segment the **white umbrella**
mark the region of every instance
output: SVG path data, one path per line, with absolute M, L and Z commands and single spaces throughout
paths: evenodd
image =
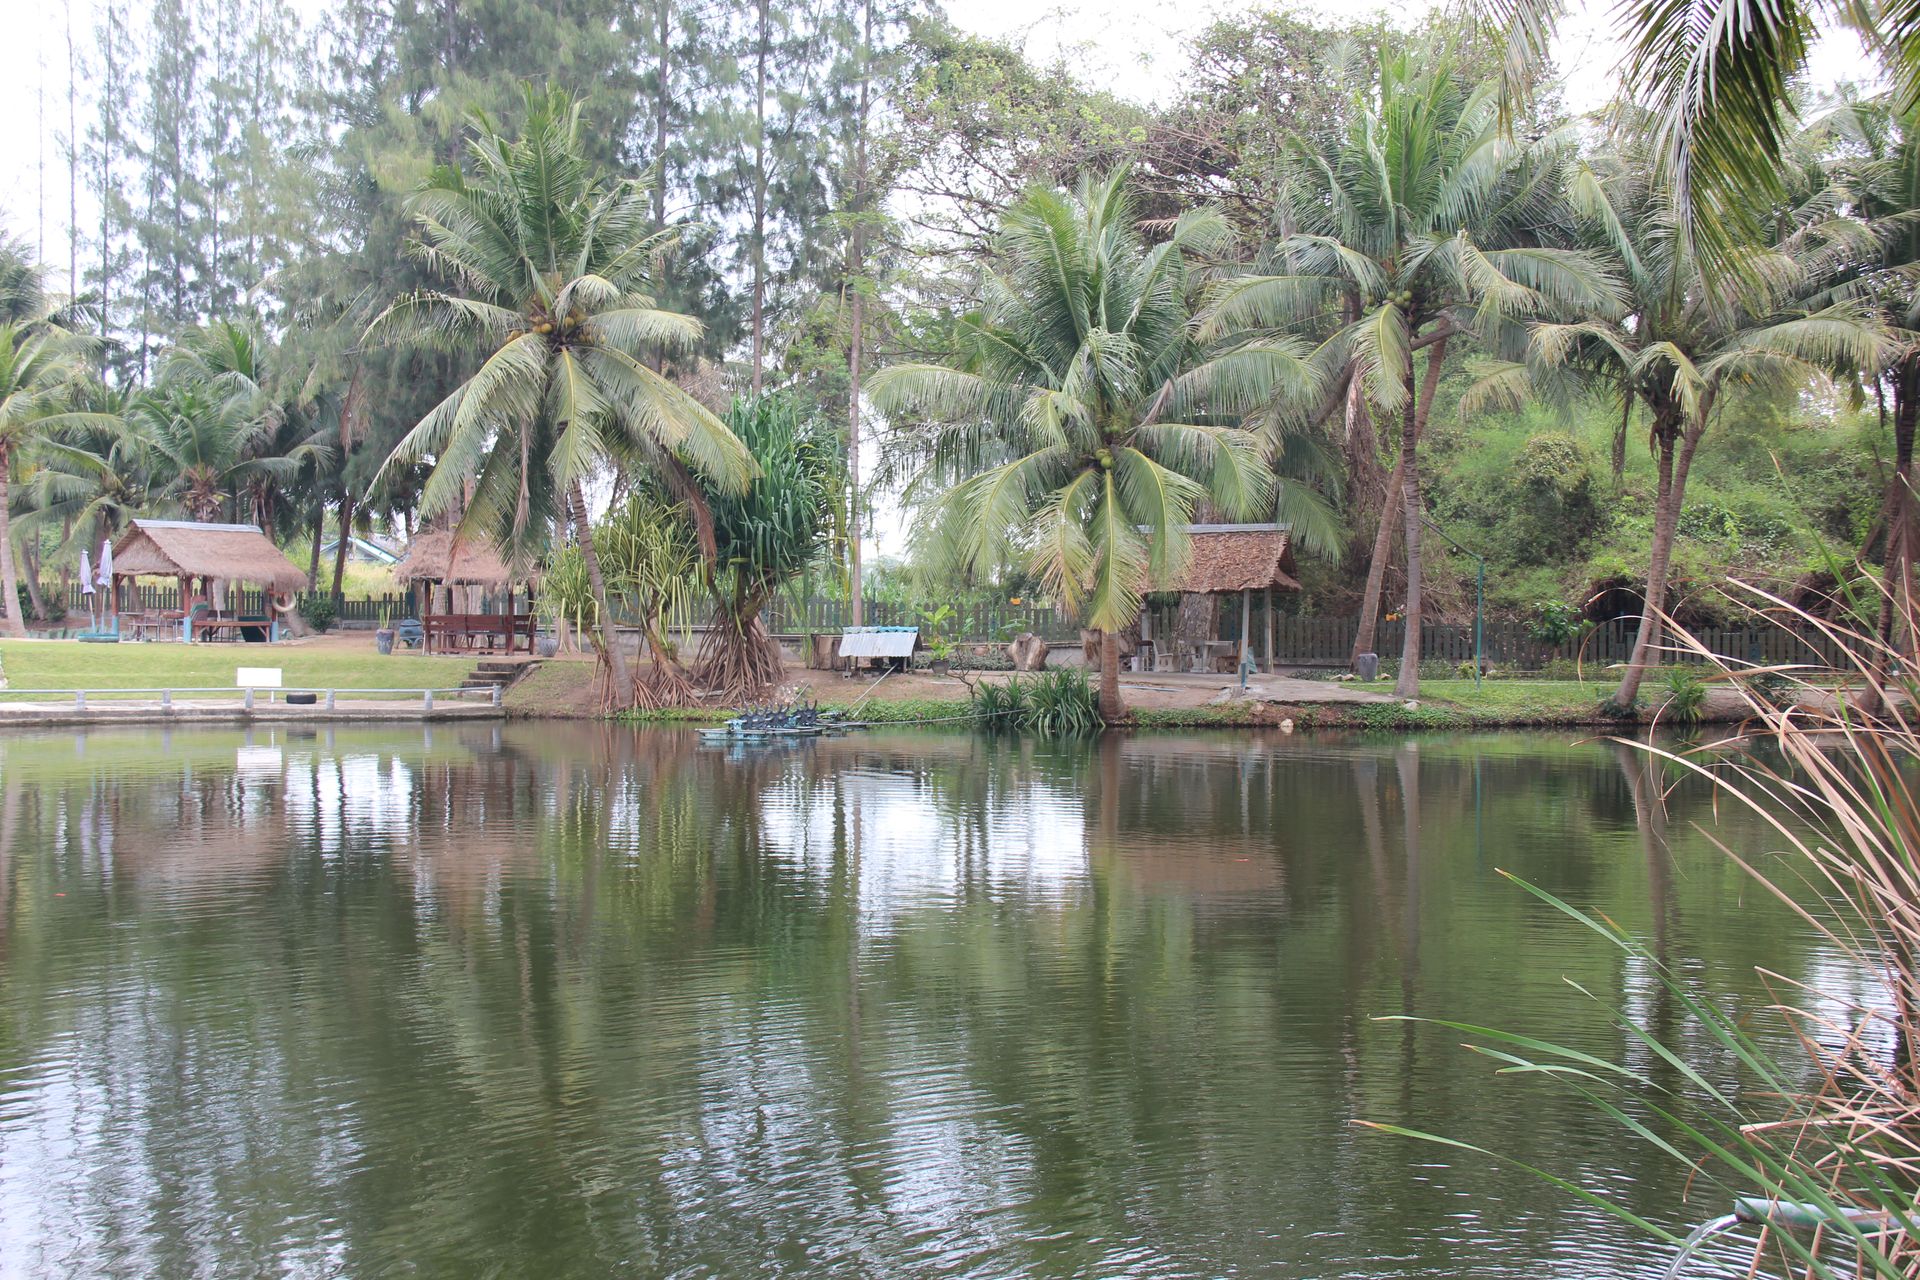
M 117 602 L 114 598 L 112 568 L 112 549 L 110 540 L 103 539 L 100 555 L 97 577 L 98 585 L 104 589 L 109 607 L 117 613 Z
M 98 624 L 95 614 L 95 586 L 91 565 L 87 551 L 83 548 L 80 552 L 80 571 L 79 576 L 81 591 L 85 598 L 89 614 L 90 625 Z

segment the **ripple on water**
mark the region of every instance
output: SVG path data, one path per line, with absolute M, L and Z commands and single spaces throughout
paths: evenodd
M 1661 1250 L 1512 1169 L 1358 1130 L 1366 1118 L 1430 1127 L 1574 1175 L 1665 1224 L 1699 1217 L 1676 1171 L 1628 1146 L 1577 1106 L 1526 1081 L 1497 1082 L 1450 1030 L 1379 1018 L 1402 1013 L 1511 1025 L 1612 1055 L 1631 1051 L 1564 979 L 1651 1011 L 1655 985 L 1499 878 L 1501 867 L 1619 920 L 1734 993 L 1751 992 L 1756 963 L 1808 981 L 1849 982 L 1834 956 L 1770 904 L 1741 903 L 1738 881 L 1691 823 L 1714 820 L 1703 798 L 1680 794 L 1663 830 L 1650 830 L 1615 750 L 1542 738 L 1403 741 L 1279 735 L 1147 736 L 1057 747 L 924 732 L 877 733 L 773 753 L 697 751 L 683 734 L 517 725 L 483 732 L 122 733 L 0 743 L 0 1272 L 30 1274 L 792 1274 L 1004 1276 L 1608 1277 L 1657 1274 Z M 1762 838 L 1736 822 L 1718 831 L 1740 848 Z

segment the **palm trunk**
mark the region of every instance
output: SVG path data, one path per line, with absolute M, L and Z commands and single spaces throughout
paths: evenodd
M 1658 426 L 1659 453 L 1655 519 L 1647 583 L 1640 626 L 1631 658 L 1612 702 L 1621 709 L 1634 707 L 1647 668 L 1659 643 L 1666 604 L 1667 582 L 1687 475 L 1693 454 L 1704 429 L 1705 410 L 1697 421 L 1680 430 L 1676 427 Z
M 1884 646 L 1892 648 L 1901 623 L 1906 623 L 1905 644 L 1913 642 L 1911 621 L 1914 589 L 1913 563 L 1916 537 L 1912 469 L 1916 419 L 1920 414 L 1920 359 L 1910 358 L 1902 364 L 1896 377 L 1894 413 L 1895 465 L 1886 496 L 1885 589 L 1877 633 Z
M 331 593 L 336 609 L 343 603 L 343 583 L 355 504 L 351 495 L 343 489 L 340 498 L 338 536 L 333 571 Z
M 1350 655 L 1349 667 L 1357 665 L 1360 653 L 1373 651 L 1388 562 L 1391 554 L 1394 525 L 1400 510 L 1404 472 L 1402 464 L 1397 461 L 1387 481 L 1371 560 L 1361 606 L 1360 621 Z
M 565 499 L 569 514 L 588 574 L 591 590 L 599 620 L 599 627 L 611 674 L 613 696 L 620 706 L 628 705 L 634 696 L 634 689 L 624 653 L 620 646 L 617 628 L 609 606 L 603 575 L 591 529 L 587 505 L 581 488 L 577 480 L 570 483 Z
M 1126 709 L 1121 697 L 1119 683 L 1119 648 L 1117 632 L 1102 629 L 1099 633 L 1100 670 L 1098 698 L 1098 707 L 1101 718 L 1109 725 L 1118 724 L 1126 717 Z
M 25 638 L 26 630 L 19 600 L 16 567 L 14 559 L 10 521 L 10 465 L 11 441 L 0 441 L 0 592 L 4 593 L 6 628 L 8 634 L 16 638 Z
M 310 593 L 317 589 L 321 547 L 324 531 L 324 518 L 325 512 L 324 501 L 316 498 L 314 518 L 312 522 L 310 560 L 307 578 L 307 588 Z
M 1429 351 L 1424 378 L 1416 395 L 1410 361 L 1406 373 L 1406 387 L 1409 399 L 1403 418 L 1400 464 L 1407 585 L 1404 638 L 1400 666 L 1395 685 L 1396 697 L 1416 698 L 1419 690 L 1419 666 L 1422 646 L 1421 627 L 1423 619 L 1422 568 L 1420 538 L 1423 507 L 1416 449 L 1437 390 L 1449 342 L 1444 329 Z
M 44 620 L 49 616 L 39 581 L 41 565 L 38 547 L 38 533 L 32 538 L 21 545 L 21 561 L 25 576 L 25 583 L 34 617 Z

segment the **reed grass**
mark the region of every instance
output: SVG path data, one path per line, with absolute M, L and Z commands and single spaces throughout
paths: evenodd
M 1641 1069 L 1507 1030 L 1447 1022 L 1505 1074 L 1544 1075 L 1580 1097 L 1653 1156 L 1686 1165 L 1695 1194 L 1675 1213 L 1703 1217 L 1697 1206 L 1751 1197 L 1806 1205 L 1817 1225 L 1810 1230 L 1762 1224 L 1745 1240 L 1738 1274 L 1830 1280 L 1859 1276 L 1920 1280 L 1920 796 L 1920 691 L 1907 638 L 1919 635 L 1911 601 L 1887 602 L 1894 625 L 1874 632 L 1827 620 L 1762 591 L 1734 586 L 1728 597 L 1763 621 L 1824 634 L 1846 656 L 1843 667 L 1745 665 L 1717 658 L 1670 623 L 1671 647 L 1712 663 L 1709 680 L 1738 689 L 1748 716 L 1729 736 L 1692 749 L 1631 741 L 1663 770 L 1714 786 L 1721 805 L 1750 809 L 1779 842 L 1778 856 L 1762 862 L 1708 834 L 1722 852 L 1844 958 L 1866 985 L 1846 991 L 1823 990 L 1763 970 L 1775 1035 L 1764 1039 L 1705 991 L 1611 922 L 1516 880 L 1536 899 L 1620 949 L 1666 988 L 1691 1024 L 1740 1065 L 1744 1087 L 1729 1088 L 1625 1008 L 1599 1002 L 1608 1018 L 1679 1080 L 1669 1087 Z M 1541 1168 L 1530 1170 L 1557 1186 L 1674 1245 L 1686 1220 L 1654 1224 L 1606 1196 Z M 1397 1124 L 1369 1122 L 1376 1129 L 1456 1148 L 1482 1150 L 1455 1139 Z

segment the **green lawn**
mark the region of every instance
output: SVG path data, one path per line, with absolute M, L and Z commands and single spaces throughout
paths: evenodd
M 154 643 L 86 644 L 75 641 L 0 641 L 0 664 L 10 689 L 233 688 L 238 666 L 281 668 L 284 687 L 323 689 L 439 689 L 459 686 L 474 666 L 474 659 L 398 653 L 384 658 L 375 651 L 370 633 L 364 651 L 294 646 Z

